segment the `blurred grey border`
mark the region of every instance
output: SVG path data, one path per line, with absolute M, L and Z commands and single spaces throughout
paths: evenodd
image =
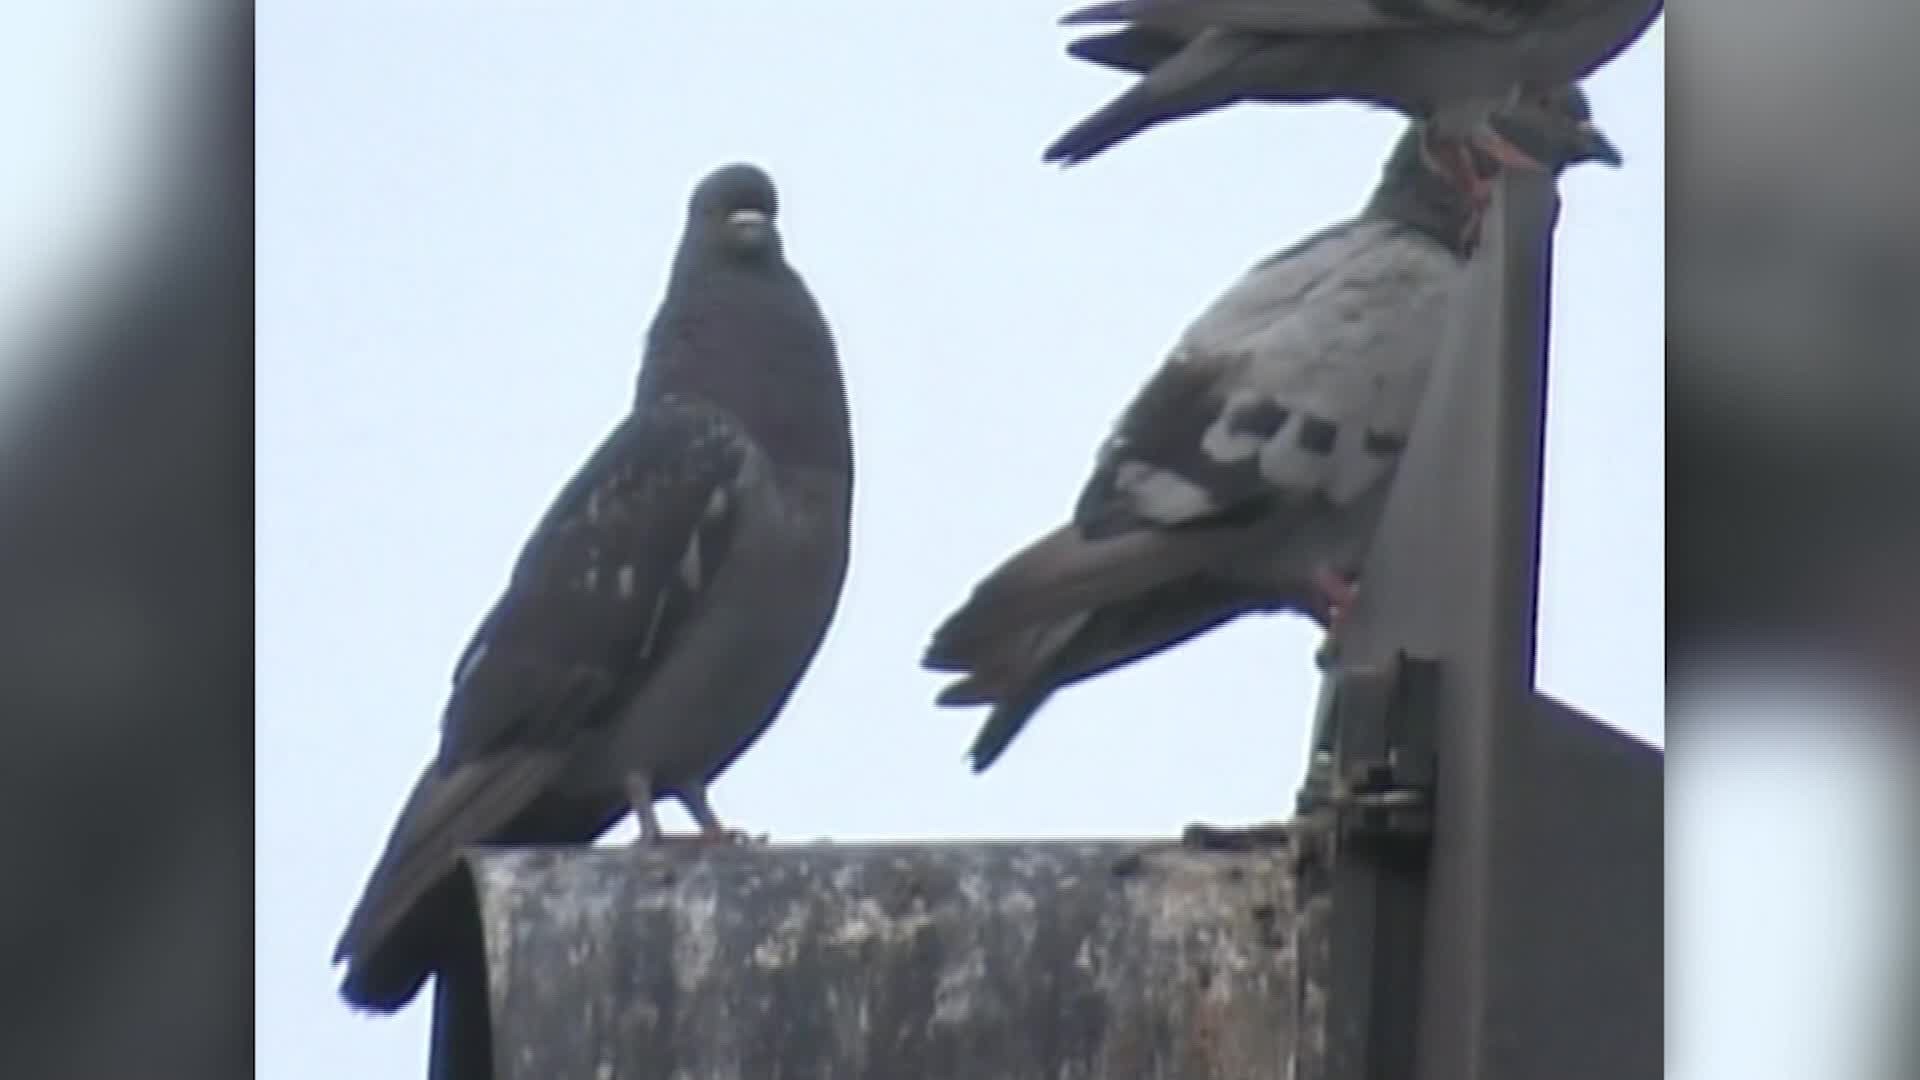
M 1669 75 L 1671 118 L 1668 345 L 1669 649 L 1675 659 L 1755 645 L 1858 646 L 1901 678 L 1915 665 L 1915 553 L 1920 547 L 1920 367 L 1913 354 L 1920 309 L 1920 198 L 1915 181 L 1913 26 L 1920 9 L 1890 0 L 1846 0 L 1814 6 L 1780 0 L 1692 0 L 1675 8 Z
M 7 744 L 0 751 L 0 848 L 11 857 L 0 899 L 0 946 L 10 960 L 0 1030 L 0 1077 L 213 1079 L 251 1075 L 252 777 L 252 7 L 198 0 L 179 4 L 166 48 L 184 50 L 148 99 L 156 159 L 144 165 L 138 205 L 102 272 L 63 294 L 62 309 L 32 323 L 24 355 L 7 357 L 10 380 L 0 430 L 0 707 Z M 69 109 L 73 126 L 91 122 L 74 103 L 48 99 L 46 110 Z
M 1920 7 L 1905 0 L 1688 0 L 1671 10 L 1667 459 L 1669 736 L 1687 785 L 1685 830 L 1708 841 L 1754 830 L 1752 792 L 1776 791 L 1769 808 L 1788 816 L 1846 802 L 1868 784 L 1867 767 L 1891 770 L 1907 805 L 1889 821 L 1856 798 L 1843 843 L 1868 836 L 1906 891 L 1893 910 L 1912 912 L 1914 822 L 1920 815 L 1915 709 L 1920 687 L 1920 333 L 1920 127 L 1912 119 L 1920 94 Z M 1674 1013 L 1687 1060 L 1668 1075 L 1684 1080 L 1780 1075 L 1782 1048 L 1819 1053 L 1832 1080 L 1920 1077 L 1920 1041 L 1910 1020 L 1920 986 L 1920 927 L 1906 914 L 1901 925 L 1767 925 L 1767 916 L 1723 908 L 1711 917 L 1744 925 L 1761 978 L 1807 988 L 1808 1000 L 1776 1016 L 1741 989 L 1754 970 L 1685 970 L 1688 1008 L 1714 1008 L 1713 1023 Z M 1720 896 L 1793 888 L 1834 899 L 1870 885 L 1822 873 L 1836 861 L 1826 846 L 1780 852 L 1788 864 L 1750 865 Z M 1838 1018 L 1818 1008 L 1848 973 L 1781 960 L 1780 953 L 1849 954 L 1845 934 L 1886 967 L 1871 977 L 1907 992 Z M 1714 1027 L 1712 1050 L 1693 1037 Z

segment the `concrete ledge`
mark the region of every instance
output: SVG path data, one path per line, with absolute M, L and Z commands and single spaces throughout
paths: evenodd
M 1104 841 L 777 845 L 753 849 L 554 849 L 481 851 L 471 854 L 484 936 L 495 1074 L 503 1080 L 561 1077 L 631 1080 L 978 1080 L 1276 1080 L 1290 1075 L 1305 995 L 1295 958 L 1299 930 L 1286 852 L 1202 853 L 1166 843 Z

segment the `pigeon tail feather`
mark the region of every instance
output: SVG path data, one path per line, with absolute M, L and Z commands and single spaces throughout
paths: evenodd
M 1206 110 L 1204 105 L 1180 111 L 1169 111 L 1139 85 L 1126 91 L 1066 131 L 1045 149 L 1042 161 L 1068 166 L 1077 165 L 1161 123 Z M 1215 105 L 1229 104 L 1223 100 Z
M 1398 0 L 1389 6 L 1376 0 L 1111 0 L 1077 9 L 1060 19 L 1063 26 L 1099 23 L 1127 23 L 1196 32 L 1208 28 L 1278 35 L 1291 34 L 1314 35 L 1378 32 L 1422 28 L 1465 27 L 1494 32 L 1511 30 L 1526 18 L 1512 9 L 1521 6 L 1486 0 Z
M 1154 654 L 1193 637 L 1238 615 L 1244 607 L 1241 591 L 1222 583 L 1194 579 L 1168 583 L 1102 609 L 1080 612 L 1054 623 L 1037 626 L 1007 641 L 982 669 L 947 687 L 937 699 L 942 705 L 994 704 L 970 751 L 975 774 L 990 768 L 1048 699 L 1064 687 Z
M 1258 40 L 1241 36 L 1210 33 L 1201 36 L 1147 72 L 1130 87 L 1061 135 L 1045 152 L 1043 160 L 1071 165 L 1092 157 L 1156 125 L 1230 105 L 1238 98 L 1231 79 L 1221 77 L 1261 45 Z
M 1132 19 L 1129 9 L 1135 6 L 1130 0 L 1108 0 L 1108 2 L 1092 4 L 1069 12 L 1060 18 L 1059 23 L 1064 26 L 1114 22 L 1124 22 Z
M 1067 45 L 1066 51 L 1073 58 L 1138 75 L 1145 73 L 1180 50 L 1185 45 L 1185 40 L 1141 27 L 1130 27 L 1125 29 L 1102 34 L 1095 34 L 1075 39 Z
M 561 761 L 552 753 L 513 752 L 497 754 L 463 765 L 448 775 L 431 765 L 418 780 L 403 809 L 393 835 L 335 948 L 334 960 L 349 965 L 339 992 L 354 1007 L 377 1012 L 394 1012 L 411 1000 L 437 963 L 448 889 L 458 887 L 458 859 L 465 846 L 493 838 L 547 786 Z
M 992 704 L 1016 692 L 1020 684 L 1039 679 L 1056 691 L 1148 658 L 1193 639 L 1249 611 L 1287 609 L 1312 614 L 1311 606 L 1292 596 L 1264 593 L 1231 581 L 1197 576 L 1172 582 L 1008 642 L 1006 648 L 943 689 L 935 700 L 940 706 L 961 707 Z
M 1005 694 L 1005 688 L 995 683 L 986 673 L 975 672 L 967 674 L 940 690 L 935 699 L 936 706 L 962 708 L 994 703 Z
M 1053 688 L 1043 682 L 1025 685 L 995 705 L 970 747 L 968 754 L 972 771 L 979 775 L 995 763 L 1024 728 L 1037 710 L 1053 694 Z
M 982 658 L 1004 654 L 1008 637 L 1093 610 L 1186 576 L 1239 549 L 1248 541 L 1245 532 L 1228 527 L 1177 532 L 1141 531 L 1095 540 L 1084 538 L 1074 526 L 1062 526 L 1011 557 L 976 587 L 969 599 L 936 630 L 922 662 L 929 670 L 970 672 L 989 665 Z

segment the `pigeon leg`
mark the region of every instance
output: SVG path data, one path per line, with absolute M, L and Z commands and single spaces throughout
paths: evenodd
M 1332 617 L 1337 618 L 1342 611 L 1351 606 L 1357 595 L 1357 587 L 1351 578 L 1330 567 L 1322 565 L 1313 572 L 1313 584 L 1320 590 Z
M 663 833 L 653 807 L 654 795 L 650 778 L 640 773 L 629 773 L 626 779 L 626 791 L 631 809 L 640 827 L 640 836 L 636 842 L 646 844 L 657 844 L 662 841 Z
M 1357 587 L 1353 579 L 1323 565 L 1312 574 L 1312 583 L 1319 592 L 1325 616 L 1325 633 L 1322 645 L 1315 655 L 1316 665 L 1323 670 L 1329 669 L 1337 658 L 1339 647 L 1339 634 L 1347 614 L 1357 596 Z
M 724 844 L 744 844 L 750 839 L 745 832 L 725 828 L 708 802 L 704 785 L 694 784 L 679 792 L 679 797 L 699 827 L 702 840 L 709 843 Z
M 1339 651 L 1339 643 L 1329 630 L 1313 657 L 1316 668 L 1324 673 L 1332 670 L 1338 661 Z

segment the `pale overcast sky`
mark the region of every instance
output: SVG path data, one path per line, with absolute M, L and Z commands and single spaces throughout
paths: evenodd
M 1401 121 L 1354 107 L 1243 107 L 1157 130 L 1069 172 L 1040 164 L 1042 146 L 1124 84 L 1120 77 L 1065 58 L 1053 6 L 861 4 L 441 4 L 340 1 L 262 5 L 258 26 L 258 1022 L 261 1077 L 395 1080 L 423 1076 L 428 1004 L 383 1022 L 355 1017 L 335 997 L 330 948 L 409 785 L 431 751 L 453 661 L 548 500 L 627 407 L 640 348 L 695 179 L 740 158 L 765 165 L 781 187 L 787 251 L 828 312 L 848 371 L 859 466 L 854 564 L 837 627 L 780 723 L 714 790 L 727 821 L 781 839 L 1170 834 L 1188 822 L 1272 819 L 1290 808 L 1317 684 L 1311 627 L 1296 618 L 1257 618 L 1055 699 L 987 777 L 971 777 L 961 758 L 982 713 L 937 711 L 917 657 L 929 629 L 997 559 L 1066 513 L 1108 424 L 1192 315 L 1254 260 L 1358 208 Z M 1663 736 L 1663 30 L 1659 28 L 1589 85 L 1598 121 L 1628 156 L 1625 170 L 1585 167 L 1566 177 L 1556 270 L 1540 682 L 1545 690 L 1656 743 Z

